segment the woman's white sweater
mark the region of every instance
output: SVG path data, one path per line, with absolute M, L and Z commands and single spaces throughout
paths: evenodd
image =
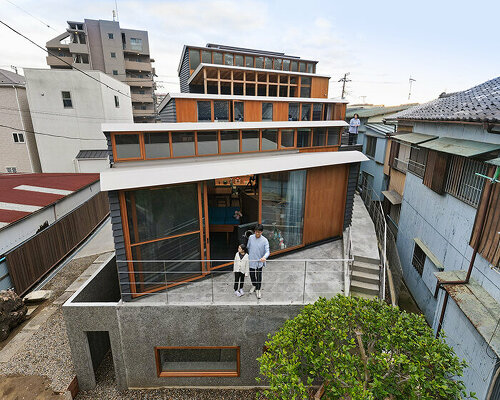
M 248 254 L 245 254 L 243 258 L 241 259 L 239 255 L 239 252 L 237 252 L 234 259 L 234 264 L 233 271 L 235 272 L 239 272 L 244 273 L 246 277 L 247 276 L 249 275 L 249 258 Z

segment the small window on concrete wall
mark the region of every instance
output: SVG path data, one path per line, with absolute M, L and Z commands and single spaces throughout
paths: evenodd
M 155 347 L 157 370 L 158 377 L 183 376 L 187 377 L 194 376 L 209 376 L 232 377 L 238 377 L 240 369 L 240 347 L 232 346 L 222 347 Z
M 64 108 L 72 108 L 72 102 L 71 95 L 69 91 L 61 91 L 63 103 Z
M 426 256 L 423 250 L 415 243 L 414 247 L 414 251 L 412 260 L 412 264 L 419 274 L 422 277 L 424 266 Z
M 15 143 L 23 143 L 25 142 L 24 135 L 23 133 L 13 133 L 13 139 Z

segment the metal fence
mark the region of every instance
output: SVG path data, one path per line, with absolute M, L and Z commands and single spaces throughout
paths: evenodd
M 243 304 L 254 303 L 277 304 L 309 304 L 324 296 L 328 298 L 344 292 L 344 262 L 353 262 L 348 259 L 299 259 L 283 258 L 268 260 L 262 270 L 261 300 L 257 298 L 256 293 L 249 293 L 256 276 L 245 276 L 243 287 L 244 295 L 240 296 L 235 293 L 235 278 L 232 265 L 217 270 L 203 271 L 210 264 L 232 264 L 233 260 L 165 260 L 117 261 L 118 264 L 134 265 L 134 270 L 130 272 L 118 271 L 122 278 L 126 276 L 131 283 L 131 292 L 122 292 L 122 299 L 147 302 L 163 302 L 167 304 L 184 304 L 188 303 L 213 304 Z

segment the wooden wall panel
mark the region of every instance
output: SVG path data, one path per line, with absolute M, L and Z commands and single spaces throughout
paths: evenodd
M 328 88 L 329 80 L 328 78 L 318 77 L 312 77 L 311 84 L 311 97 L 314 98 L 327 98 L 328 96 Z
M 308 244 L 333 237 L 342 235 L 346 196 L 348 173 L 349 164 L 345 165 L 339 165 L 309 169 L 307 172 L 307 177 L 305 211 L 304 222 L 304 244 Z
M 333 120 L 345 120 L 346 108 L 346 104 L 344 103 L 337 103 L 335 104 L 334 104 Z
M 390 178 L 388 190 L 394 190 L 402 196 L 403 196 L 405 184 L 405 180 L 406 176 L 405 174 L 397 170 L 392 168 L 390 174 Z
M 288 103 L 284 102 L 275 102 L 273 106 L 273 120 L 276 121 L 288 121 Z
M 245 102 L 244 111 L 244 118 L 245 122 L 254 121 L 262 121 L 262 103 L 259 101 L 247 101 Z
M 197 101 L 193 99 L 184 99 L 176 98 L 176 108 L 177 122 L 197 122 Z
M 444 193 L 444 186 L 445 188 L 447 169 L 449 156 L 445 153 L 439 152 L 433 150 L 429 150 L 427 160 L 423 181 L 424 186 L 425 185 L 435 192 L 439 194 Z

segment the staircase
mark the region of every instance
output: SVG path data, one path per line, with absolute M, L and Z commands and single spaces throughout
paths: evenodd
M 355 255 L 352 268 L 350 291 L 350 296 L 357 296 L 372 299 L 379 297 L 380 289 L 380 281 L 379 276 L 380 268 L 379 264 L 380 260 L 378 259 L 363 257 Z

